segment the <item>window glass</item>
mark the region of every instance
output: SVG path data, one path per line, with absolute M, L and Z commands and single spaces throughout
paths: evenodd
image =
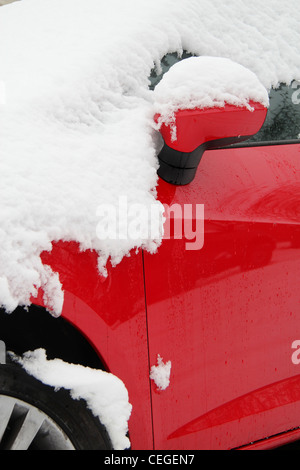
M 270 91 L 270 104 L 265 122 L 260 131 L 246 142 L 276 141 L 283 140 L 289 140 L 300 139 L 300 82 L 293 81 L 290 86 L 282 84 L 277 88 Z
M 180 57 L 177 53 L 169 53 L 164 56 L 161 61 L 160 66 L 160 71 L 157 67 L 153 69 L 149 78 L 150 82 L 150 89 L 154 89 L 157 84 L 159 83 L 163 76 L 171 67 L 173 65 L 178 62 L 182 60 L 193 56 L 194 55 L 187 52 L 185 50 Z

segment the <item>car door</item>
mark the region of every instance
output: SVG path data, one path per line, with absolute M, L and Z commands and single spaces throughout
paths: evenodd
M 194 232 L 200 239 L 204 227 L 204 243 L 198 243 L 198 250 L 191 245 L 190 234 L 183 230 L 181 239 L 173 235 L 164 239 L 156 254 L 144 253 L 145 279 L 150 365 L 157 366 L 157 360 L 170 366 L 170 384 L 163 390 L 152 380 L 152 404 L 155 447 L 161 449 L 233 449 L 300 426 L 300 366 L 293 358 L 293 344 L 300 336 L 300 145 L 297 140 L 300 129 L 299 105 L 295 96 L 299 85 L 289 87 L 282 86 L 271 94 L 271 106 L 264 127 L 252 141 L 241 146 L 205 151 L 193 182 L 185 186 L 175 186 L 159 180 L 158 198 L 170 208 L 179 207 L 183 210 L 175 213 L 174 218 L 180 218 L 188 205 L 194 212 Z M 197 226 L 196 209 L 200 205 L 204 210 L 204 221 Z

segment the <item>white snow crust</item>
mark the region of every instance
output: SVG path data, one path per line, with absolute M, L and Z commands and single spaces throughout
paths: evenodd
M 152 119 L 157 108 L 159 92 L 149 90 L 148 78 L 154 65 L 158 66 L 165 53 L 187 51 L 199 56 L 210 56 L 230 59 L 252 71 L 267 89 L 281 82 L 290 83 L 292 79 L 300 80 L 300 10 L 297 0 L 291 0 L 288 5 L 278 0 L 233 0 L 229 2 L 218 0 L 89 0 L 22 0 L 0 8 L 0 76 L 1 90 L 5 89 L 5 103 L 0 103 L 0 304 L 11 312 L 19 305 L 28 305 L 39 286 L 44 288 L 48 307 L 57 315 L 62 311 L 63 295 L 58 276 L 40 262 L 40 252 L 51 249 L 51 241 L 61 240 L 78 242 L 82 250 L 93 249 L 99 254 L 99 270 L 104 273 L 108 262 L 116 266 L 134 247 L 154 252 L 161 242 L 163 205 L 156 199 L 157 169 L 157 151 L 161 144 Z M 126 197 L 129 204 L 141 203 L 147 212 L 153 205 L 158 208 L 156 225 L 149 238 L 133 239 L 98 239 L 96 229 L 98 222 L 97 209 L 102 204 L 118 205 L 120 195 Z M 218 86 L 225 70 L 208 87 Z M 263 99 L 260 92 L 251 99 Z M 207 92 L 204 86 L 202 96 Z
M 112 374 L 104 371 L 67 363 L 59 359 L 48 360 L 44 349 L 26 352 L 22 357 L 12 356 L 14 360 L 21 364 L 25 371 L 45 384 L 53 387 L 57 390 L 63 388 L 69 390 L 70 394 L 73 399 L 84 399 L 95 417 L 99 418 L 101 422 L 106 428 L 110 437 L 114 450 L 122 450 L 130 447 L 130 442 L 127 436 L 128 428 L 128 422 L 131 413 L 132 407 L 129 401 L 127 389 L 121 380 Z
M 154 382 L 158 388 L 160 390 L 164 390 L 168 387 L 170 383 L 171 365 L 171 361 L 166 361 L 168 362 L 164 363 L 163 359 L 159 354 L 157 357 L 157 365 L 152 366 L 150 372 L 150 377 Z

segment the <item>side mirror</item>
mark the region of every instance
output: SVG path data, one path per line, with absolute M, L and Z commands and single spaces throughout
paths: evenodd
M 158 175 L 170 184 L 183 185 L 190 183 L 194 178 L 201 158 L 205 150 L 219 148 L 246 140 L 258 132 L 263 124 L 267 115 L 268 95 L 254 74 L 238 64 L 226 59 L 195 57 L 183 61 L 173 66 L 157 87 L 158 91 L 158 97 L 163 96 L 162 102 L 158 101 L 158 109 L 161 108 L 164 112 L 156 114 L 154 119 L 164 140 L 164 145 L 159 155 L 159 164 Z M 186 67 L 187 79 L 185 98 L 182 103 L 176 103 L 175 108 L 170 107 L 171 111 L 166 112 L 169 86 L 173 86 L 170 99 L 174 99 L 176 95 L 176 86 L 183 97 L 183 87 L 182 83 L 184 79 L 183 67 Z M 197 95 L 189 77 L 190 72 L 197 71 L 198 67 L 199 77 L 194 79 L 199 85 L 199 104 L 197 107 Z M 179 79 L 170 76 L 171 72 L 177 73 L 176 67 L 180 68 Z M 208 102 L 205 93 L 211 94 L 208 107 L 204 105 Z M 220 75 L 220 81 L 216 83 L 216 74 Z M 196 103 L 195 108 L 189 108 L 190 103 Z M 234 94 L 231 90 L 238 90 L 240 95 Z M 211 70 L 204 70 L 207 63 Z M 243 79 L 245 79 L 245 90 L 243 90 Z M 201 80 L 201 72 L 205 79 Z M 236 78 L 238 86 L 233 82 Z M 219 99 L 214 99 L 214 93 Z M 220 99 L 223 93 L 224 100 Z M 246 99 L 249 94 L 251 99 Z M 193 61 L 192 65 L 187 63 Z M 192 95 L 192 100 L 188 95 Z M 258 97 L 259 101 L 254 98 Z

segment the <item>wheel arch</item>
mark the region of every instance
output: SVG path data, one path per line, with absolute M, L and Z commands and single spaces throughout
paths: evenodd
M 3 309 L 0 309 L 0 340 L 5 342 L 7 351 L 12 351 L 17 354 L 20 355 L 29 350 L 33 350 L 41 348 L 46 350 L 48 359 L 60 358 L 66 362 L 83 365 L 83 366 L 105 370 L 106 368 L 103 362 L 87 338 L 69 321 L 62 316 L 56 318 L 51 315 L 44 307 L 33 304 L 27 308 L 19 307 L 13 312 L 9 314 Z

